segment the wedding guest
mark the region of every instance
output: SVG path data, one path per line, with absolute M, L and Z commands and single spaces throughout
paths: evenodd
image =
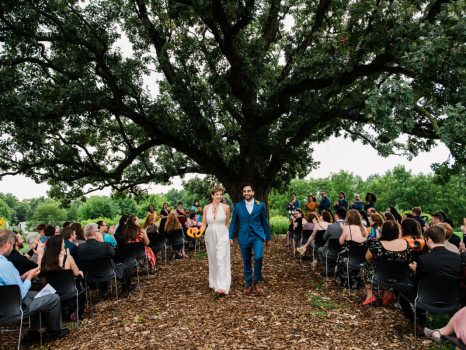
M 20 251 L 24 246 L 24 239 L 20 233 L 14 233 L 15 239 L 13 249 L 7 258 L 15 267 L 17 269 L 21 276 L 27 272 L 40 266 L 40 262 L 42 258 L 43 254 L 43 244 L 41 243 L 36 250 L 38 257 L 38 264 L 32 261 L 22 254 L 21 255 Z
M 40 323 L 40 315 L 37 311 L 41 311 L 45 320 L 43 323 L 47 325 L 47 330 L 42 339 L 47 342 L 62 338 L 69 333 L 69 329 L 62 329 L 62 319 L 60 301 L 60 297 L 56 294 L 51 294 L 36 298 L 37 292 L 30 291 L 31 284 L 31 280 L 38 276 L 41 268 L 37 267 L 21 275 L 11 262 L 6 259 L 12 251 L 15 243 L 15 236 L 12 231 L 4 229 L 0 229 L 0 285 L 4 286 L 9 285 L 18 285 L 21 291 L 22 305 L 23 312 L 26 314 L 31 314 L 28 332 L 21 342 L 22 346 L 28 346 L 39 341 L 40 337 L 39 331 Z
M 365 211 L 358 211 L 361 217 L 361 220 L 363 224 L 366 228 L 370 226 L 369 221 L 369 219 Z
M 48 239 L 56 234 L 56 229 L 55 227 L 51 225 L 47 225 L 44 230 L 44 236 L 46 236 L 42 239 L 42 243 L 46 243 L 46 242 Z
M 455 333 L 456 337 L 460 338 L 463 343 L 466 343 L 466 307 L 464 307 L 456 313 L 454 315 L 449 321 L 446 326 L 439 329 L 434 329 L 424 328 L 424 333 L 429 339 L 433 340 L 435 344 L 441 345 L 442 340 L 441 337 L 443 335 L 449 336 Z
M 63 229 L 71 226 L 72 223 L 70 222 L 64 222 L 63 227 Z
M 44 231 L 47 225 L 45 224 L 38 224 L 36 230 L 37 228 L 37 231 L 40 236 L 41 241 L 46 238 L 45 237 Z
M 360 274 L 365 283 L 366 291 L 366 299 L 362 304 L 363 306 L 368 305 L 376 301 L 376 297 L 371 292 L 371 282 L 375 272 L 376 263 L 381 260 L 389 260 L 409 263 L 411 260 L 412 250 L 407 241 L 398 239 L 400 236 L 400 230 L 398 224 L 394 221 L 384 221 L 381 231 L 381 234 L 378 240 L 372 241 L 369 246 L 366 255 L 366 262 L 361 269 Z M 392 299 L 392 295 L 388 290 L 384 290 L 384 295 L 383 306 L 387 306 L 391 304 Z
M 155 208 L 153 204 L 149 204 L 148 207 L 148 212 L 146 216 L 150 214 L 154 215 L 155 214 L 156 214 Z
M 315 212 L 317 208 L 316 197 L 312 195 L 309 195 L 308 197 L 308 201 L 305 205 L 305 214 L 307 218 L 310 213 L 314 213 Z
M 441 214 L 437 212 L 431 215 L 430 224 L 431 226 L 436 225 L 442 223 L 443 223 L 443 218 L 442 214 Z
M 37 263 L 38 259 L 38 256 L 36 250 L 38 246 L 41 241 L 40 236 L 38 233 L 32 232 L 26 237 L 26 241 L 29 247 L 29 249 L 25 256 L 32 261 L 36 263 Z
M 169 213 L 168 208 L 168 203 L 163 203 L 163 206 L 160 212 L 161 221 L 159 225 L 159 232 L 163 234 L 165 233 L 165 227 L 168 217 Z
M 114 235 L 115 239 L 117 242 L 117 246 L 121 247 L 124 243 L 121 238 L 122 234 L 123 231 L 128 221 L 129 217 L 129 216 L 125 214 L 123 215 L 122 215 L 119 221 L 115 227 Z
M 300 254 L 304 255 L 308 247 L 314 242 L 314 251 L 317 252 L 319 248 L 325 245 L 324 235 L 329 225 L 334 222 L 333 216 L 327 211 L 322 212 L 322 217 L 320 217 L 318 213 L 312 213 L 316 216 L 311 220 L 314 226 L 313 231 L 307 242 L 302 246 L 296 249 Z
M 438 226 L 432 226 L 425 230 L 424 235 L 427 247 L 430 249 L 430 253 L 421 255 L 418 262 L 415 261 L 410 264 L 410 268 L 415 272 L 414 284 L 398 283 L 394 286 L 394 290 L 405 296 L 399 298 L 399 303 L 402 308 L 404 316 L 412 322 L 414 322 L 414 313 L 411 305 L 416 297 L 418 290 L 420 280 L 425 277 L 441 278 L 446 279 L 461 279 L 463 269 L 461 259 L 459 255 L 449 251 L 443 246 L 445 239 L 445 232 L 443 228 Z M 426 318 L 424 313 L 418 313 L 419 317 L 419 331 L 422 332 L 422 327 L 424 327 L 426 322 Z
M 422 235 L 422 231 L 419 223 L 415 220 L 411 218 L 403 220 L 401 226 L 402 234 L 401 238 L 406 240 L 414 252 L 423 252 L 425 249 L 425 240 Z
M 346 219 L 347 225 L 340 224 L 342 231 L 339 242 L 342 247 L 337 259 L 338 263 L 335 269 L 336 283 L 341 287 L 348 288 L 348 276 L 345 269 L 341 268 L 346 267 L 349 257 L 349 250 L 353 247 L 366 246 L 367 235 L 367 231 L 361 222 L 361 218 L 357 210 L 352 209 L 347 212 Z M 354 270 L 349 273 L 349 285 L 351 289 L 357 289 L 361 286 L 362 282 L 358 275 L 359 271 Z
M 41 262 L 42 287 L 47 284 L 47 280 L 46 273 L 54 271 L 71 270 L 76 279 L 76 285 L 79 289 L 84 277 L 82 270 L 81 272 L 69 250 L 70 249 L 65 249 L 65 242 L 62 236 L 58 235 L 50 238 L 47 243 L 47 248 L 45 251 L 44 256 Z M 78 316 L 73 308 L 75 299 L 73 297 L 72 301 L 73 301 L 68 309 L 69 311 L 65 319 L 74 320 L 78 317 L 82 320 L 84 313 L 84 294 L 81 294 L 79 302 L 80 306 Z M 67 227 L 63 231 L 67 230 L 72 230 L 71 227 Z M 71 317 L 73 313 L 75 317 Z M 66 233 L 67 237 L 70 234 Z
M 410 218 L 414 219 L 414 217 L 412 213 L 405 213 L 402 217 L 402 221 L 408 218 Z
M 383 215 L 384 219 L 384 221 L 395 221 L 396 223 L 396 220 L 394 216 L 394 215 L 389 212 L 385 212 Z
M 78 246 L 81 244 L 86 242 L 84 231 L 81 224 L 79 223 L 73 223 L 71 226 L 71 227 L 74 231 L 76 236 L 76 241 L 75 239 L 74 244 Z
M 301 209 L 297 208 L 299 209 L 295 209 L 294 214 L 295 219 L 294 222 L 294 229 L 293 246 L 293 250 L 292 254 L 296 254 L 296 248 L 300 245 L 302 237 L 303 227 L 307 222 Z
M 114 247 L 118 244 L 113 234 L 114 226 L 110 227 L 110 229 L 105 221 L 100 220 L 96 223 L 98 226 L 98 228 L 101 233 L 104 240 L 104 242 L 108 242 L 109 243 Z
M 145 246 L 145 251 L 150 267 L 150 272 L 153 273 L 155 272 L 155 268 L 156 258 L 152 250 L 149 246 L 150 242 L 145 229 L 141 229 L 140 224 L 139 218 L 134 215 L 129 217 L 128 222 L 124 229 L 122 233 L 122 239 L 125 244 L 143 242 Z
M 182 230 L 181 225 L 175 213 L 170 213 L 168 216 L 167 221 L 164 228 L 165 234 L 168 240 L 170 236 L 178 235 Z M 178 244 L 180 245 L 173 245 L 172 247 L 173 251 L 177 252 L 175 257 L 186 258 L 187 258 L 187 255 L 185 254 L 183 244 Z
M 359 194 L 355 194 L 355 200 L 350 203 L 350 209 L 354 209 L 360 211 L 361 213 L 364 209 L 364 205 L 362 201 L 360 201 L 360 196 Z
M 318 250 L 318 255 L 321 263 L 325 271 L 326 261 L 326 255 L 328 251 L 328 243 L 330 239 L 336 238 L 340 238 L 343 232 L 341 224 L 346 225 L 346 217 L 347 211 L 343 208 L 339 208 L 336 212 L 335 216 L 336 222 L 327 226 L 323 239 L 325 242 L 324 246 L 320 247 Z M 333 277 L 333 270 L 336 261 L 332 259 L 327 259 L 327 264 L 328 270 L 321 273 L 322 276 L 326 276 Z
M 376 195 L 372 193 L 368 192 L 367 191 L 365 199 L 366 203 L 364 206 L 365 211 L 367 212 L 369 208 L 375 208 L 375 203 L 377 200 Z
M 318 207 L 319 211 L 319 214 L 321 214 L 323 210 L 328 209 L 326 210 L 330 210 L 331 201 L 330 200 L 327 196 L 327 192 L 325 191 L 321 191 L 321 200 Z
M 196 221 L 200 223 L 202 223 L 202 216 L 203 214 L 202 209 L 200 205 L 200 203 L 198 199 L 195 199 L 191 208 L 191 212 L 195 211 L 194 212 L 196 216 Z
M 70 227 L 67 227 L 62 230 L 62 236 L 64 240 L 64 244 L 65 250 L 68 250 L 73 258 L 78 267 L 82 267 L 81 266 L 79 259 L 77 246 L 74 242 L 76 241 L 76 235 L 74 229 Z
M 402 217 L 395 207 L 391 206 L 387 208 L 387 212 L 391 213 L 394 217 L 397 223 L 401 224 L 402 218 Z
M 441 223 L 437 225 L 441 227 L 445 230 L 445 236 L 444 247 L 448 250 L 454 253 L 459 254 L 460 254 L 460 252 L 458 248 L 453 244 L 449 241 L 449 240 L 453 234 L 453 229 L 449 224 L 445 223 Z
M 291 200 L 289 201 L 287 209 L 289 213 L 289 216 L 292 216 L 295 210 L 295 209 L 300 208 L 300 201 L 296 199 L 296 195 L 297 194 L 293 193 L 291 195 Z
M 423 233 L 426 225 L 426 222 L 421 218 L 422 211 L 420 207 L 415 207 L 413 208 L 412 209 L 412 213 L 413 217 L 421 226 L 422 231 Z
M 381 228 L 384 222 L 383 216 L 377 213 L 374 213 L 369 216 L 369 222 L 370 226 L 368 229 L 368 240 L 377 240 L 379 237 Z
M 147 236 L 149 240 L 149 245 L 151 249 L 152 249 L 154 253 L 157 253 L 154 249 L 153 243 L 157 242 L 157 239 L 159 235 L 159 231 L 158 226 L 156 219 L 157 215 L 158 216 L 157 212 L 154 212 L 154 214 L 150 214 L 148 213 L 144 222 L 143 228 L 141 229 L 146 230 Z
M 334 202 L 334 209 L 336 210 L 341 207 L 343 207 L 346 211 L 348 208 L 348 202 L 346 199 L 346 193 L 344 192 L 339 192 L 339 197 L 340 199 L 336 202 Z

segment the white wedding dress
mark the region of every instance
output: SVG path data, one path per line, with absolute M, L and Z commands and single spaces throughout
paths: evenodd
M 209 287 L 217 291 L 222 289 L 227 295 L 230 289 L 231 279 L 230 252 L 229 231 L 225 225 L 226 219 L 226 215 L 221 203 L 214 221 L 213 214 L 213 206 L 211 205 L 206 215 L 206 220 L 208 225 L 206 230 L 205 239 L 206 247 L 208 255 L 209 267 Z

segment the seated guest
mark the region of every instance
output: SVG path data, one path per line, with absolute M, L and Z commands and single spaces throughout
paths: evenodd
M 46 243 L 46 242 L 48 239 L 56 234 L 56 229 L 55 227 L 51 225 L 47 225 L 44 230 L 44 235 L 46 236 L 42 239 L 42 243 Z
M 108 242 L 104 242 L 100 232 L 98 229 L 97 224 L 93 223 L 88 223 L 84 229 L 84 233 L 87 239 L 86 242 L 78 246 L 78 252 L 81 263 L 86 264 L 92 264 L 93 261 L 103 258 L 111 258 L 117 278 L 123 282 L 123 292 L 132 291 L 136 286 L 131 285 L 128 271 L 123 268 L 121 264 L 115 264 L 113 260 L 116 253 L 112 246 Z M 106 297 L 107 294 L 107 283 L 103 283 L 101 286 L 101 294 Z
M 149 243 L 150 247 L 153 251 L 155 254 L 154 247 L 152 244 L 158 241 L 159 235 L 158 225 L 156 219 L 158 215 L 156 211 L 154 214 L 147 214 L 143 227 L 143 230 L 146 230 L 147 236 L 149 240 Z M 191 220 L 195 217 L 195 213 L 191 213 L 190 216 Z
M 7 260 L 8 255 L 12 252 L 15 242 L 15 236 L 13 232 L 5 229 L 0 229 L 0 285 L 4 286 L 9 285 L 18 285 L 21 291 L 22 303 L 22 308 L 25 316 L 31 315 L 29 328 L 28 332 L 21 342 L 25 347 L 39 341 L 39 334 L 40 318 L 38 311 L 42 311 L 47 327 L 47 331 L 43 336 L 43 341 L 52 341 L 64 337 L 69 333 L 69 329 L 62 329 L 62 318 L 60 302 L 60 297 L 56 294 L 52 294 L 37 298 L 34 298 L 38 292 L 29 291 L 31 284 L 31 280 L 40 274 L 40 268 L 37 267 L 21 275 L 11 262 Z M 15 322 L 15 319 L 10 320 Z
M 72 270 L 77 282 L 77 287 L 79 287 L 83 279 L 83 272 L 80 271 L 69 249 L 65 249 L 65 242 L 62 236 L 58 235 L 50 238 L 47 242 L 47 246 L 41 264 L 42 285 L 45 286 L 47 283 L 47 279 L 45 273 L 52 271 Z M 75 299 L 73 297 L 69 312 L 65 319 L 73 319 L 72 314 L 74 311 L 76 318 L 75 307 L 73 307 Z M 85 296 L 81 293 L 79 316 L 82 320 L 83 316 L 84 306 L 84 300 L 81 298 Z M 67 227 L 62 231 L 68 230 L 72 230 L 71 227 Z
M 370 207 L 366 212 L 369 217 L 371 214 L 375 214 L 376 212 L 375 208 Z
M 118 244 L 114 237 L 113 232 L 114 227 L 113 226 L 109 229 L 107 224 L 106 222 L 101 220 L 97 222 L 98 228 L 102 235 L 104 242 L 108 242 L 109 243 L 114 247 Z
M 353 209 L 361 212 L 364 211 L 364 205 L 362 201 L 360 201 L 360 196 L 359 194 L 355 194 L 355 200 L 350 203 L 350 209 Z
M 156 258 L 151 248 L 149 247 L 150 241 L 147 235 L 146 229 L 141 229 L 139 219 L 138 217 L 133 215 L 129 217 L 128 222 L 125 227 L 122 233 L 122 241 L 126 244 L 132 243 L 143 242 L 145 246 L 145 251 L 150 267 L 150 271 L 151 273 L 155 272 L 155 268 Z
M 413 208 L 412 209 L 412 213 L 413 217 L 421 226 L 422 231 L 423 233 L 426 225 L 426 222 L 421 218 L 422 211 L 420 207 L 415 207 Z
M 401 227 L 401 238 L 407 241 L 410 246 L 414 252 L 423 252 L 425 249 L 425 240 L 422 234 L 421 228 L 419 223 L 415 220 L 411 218 L 403 220 Z
M 314 250 L 316 253 L 319 248 L 324 246 L 325 242 L 323 237 L 329 225 L 333 223 L 333 218 L 327 210 L 322 213 L 322 217 L 320 217 L 318 213 L 313 213 L 314 217 L 312 219 L 313 227 L 313 231 L 311 235 L 305 244 L 296 250 L 302 255 L 304 255 L 308 247 L 314 242 Z
M 460 254 L 460 252 L 458 248 L 453 244 L 449 241 L 449 240 L 453 234 L 453 229 L 449 224 L 445 223 L 441 223 L 437 225 L 441 227 L 445 230 L 445 236 L 444 247 L 448 250 L 454 253 L 459 254 Z
M 367 229 L 368 233 L 368 238 L 366 239 L 374 241 L 378 239 L 380 235 L 381 228 L 384 222 L 383 216 L 377 213 L 371 213 L 369 217 L 369 221 L 370 227 Z
M 13 249 L 9 255 L 7 259 L 12 263 L 21 275 L 29 271 L 38 267 L 43 256 L 43 251 L 44 253 L 42 242 L 37 249 L 38 263 L 33 262 L 25 256 L 18 251 L 24 247 L 24 240 L 21 234 L 17 233 L 15 235 L 15 241 Z
M 76 236 L 76 240 L 73 243 L 78 246 L 78 245 L 86 242 L 84 231 L 80 223 L 74 223 L 69 227 L 73 228 L 74 231 Z
M 40 242 L 41 244 L 40 236 L 38 233 L 32 232 L 26 237 L 26 241 L 29 247 L 29 249 L 25 256 L 32 261 L 36 263 L 37 263 L 38 259 L 38 254 L 37 256 L 36 250 L 39 244 Z
M 177 236 L 181 233 L 183 232 L 181 226 L 175 213 L 174 214 L 173 212 L 168 215 L 167 220 L 165 224 L 164 231 L 168 242 L 170 240 L 170 236 Z M 176 253 L 172 258 L 188 258 L 184 251 L 183 244 L 178 244 L 180 245 L 173 245 L 172 248 Z
M 114 236 L 118 246 L 123 246 L 121 245 L 125 243 L 121 240 L 122 233 L 128 221 L 129 217 L 130 216 L 123 214 L 125 215 L 122 215 L 119 221 L 115 227 L 114 234 Z
M 466 307 L 464 307 L 456 313 L 449 321 L 447 325 L 439 329 L 434 329 L 424 328 L 424 334 L 429 338 L 435 342 L 433 343 L 440 345 L 442 341 L 441 336 L 444 335 L 449 336 L 455 333 L 456 337 L 460 338 L 462 342 L 466 344 Z
M 410 218 L 414 219 L 414 215 L 413 217 L 412 213 L 405 213 L 402 217 L 402 221 L 408 218 Z
M 72 222 L 64 222 L 63 227 L 63 229 L 69 227 L 71 227 Z
M 385 221 L 382 227 L 381 234 L 379 240 L 369 242 L 368 252 L 366 254 L 366 262 L 361 269 L 360 274 L 365 283 L 367 298 L 362 304 L 364 306 L 376 301 L 376 296 L 371 294 L 371 282 L 375 272 L 375 267 L 377 262 L 383 260 L 389 260 L 409 263 L 411 259 L 412 251 L 411 247 L 406 240 L 400 240 L 400 230 L 398 224 L 394 221 Z M 392 300 L 392 294 L 387 290 L 385 290 L 384 295 L 383 306 L 390 305 Z
M 320 218 L 318 214 L 319 213 L 311 212 L 306 217 L 306 221 L 307 221 L 303 226 L 302 237 L 301 242 L 307 243 L 312 235 L 312 234 L 314 230 L 314 225 L 313 221 L 316 220 L 316 221 Z M 303 249 L 305 250 L 301 250 L 300 254 L 302 255 L 306 255 L 307 249 L 307 247 Z M 298 247 L 297 250 L 301 248 L 302 247 Z
M 293 242 L 293 249 L 294 247 L 292 254 L 296 254 L 296 248 L 301 244 L 302 238 L 303 227 L 307 222 L 301 209 L 297 208 L 299 209 L 295 209 L 294 214 L 295 219 L 294 222 L 293 227 L 294 231 Z
M 362 224 L 366 227 L 366 231 L 368 226 L 369 227 L 370 226 L 369 221 L 369 219 L 366 212 L 364 211 L 358 211 L 361 217 L 361 220 Z
M 36 230 L 37 228 L 37 232 L 40 236 L 41 242 L 45 237 L 44 231 L 47 225 L 45 224 L 38 224 Z
M 77 246 L 74 242 L 76 241 L 76 234 L 74 230 L 74 229 L 69 226 L 69 227 L 64 228 L 62 231 L 62 236 L 64 240 L 64 242 L 65 250 L 69 250 L 70 254 L 73 258 L 78 267 L 82 267 L 81 266 L 78 253 Z
M 396 223 L 396 220 L 394 216 L 394 215 L 389 212 L 385 212 L 383 215 L 384 219 L 384 221 L 395 221 Z
M 336 283 L 341 287 L 348 287 L 348 277 L 346 271 L 341 269 L 341 267 L 346 266 L 348 262 L 349 248 L 356 246 L 366 246 L 367 229 L 362 225 L 361 218 L 358 211 L 353 209 L 348 211 L 346 218 L 347 226 L 343 226 L 343 222 L 339 224 L 342 229 L 342 234 L 340 237 L 340 243 L 343 247 L 339 254 L 337 261 L 339 262 L 336 266 L 335 274 L 336 278 Z M 361 280 L 358 275 L 359 271 L 350 271 L 350 279 L 349 284 L 351 289 L 358 289 L 361 284 Z
M 401 224 L 402 218 L 401 216 L 395 207 L 391 206 L 387 208 L 387 212 L 391 213 L 394 217 L 397 223 Z
M 340 238 L 343 232 L 342 228 L 340 224 L 346 224 L 345 220 L 347 211 L 343 208 L 339 208 L 336 212 L 335 216 L 336 222 L 327 226 L 323 239 L 325 242 L 324 246 L 320 247 L 318 250 L 318 255 L 322 266 L 325 270 L 326 262 L 326 255 L 328 251 L 328 243 L 330 239 L 336 238 Z M 328 271 L 324 271 L 321 275 L 324 276 L 333 276 L 333 269 L 335 265 L 335 261 L 331 259 L 327 259 Z
M 340 199 L 336 202 L 334 202 L 334 209 L 336 210 L 341 207 L 343 207 L 346 211 L 348 208 L 348 202 L 346 199 L 346 193 L 344 192 L 339 192 L 339 197 Z
M 399 298 L 399 302 L 405 317 L 414 323 L 414 313 L 411 305 L 416 297 L 420 280 L 424 277 L 428 277 L 447 279 L 453 279 L 460 280 L 461 278 L 463 269 L 461 259 L 459 255 L 449 251 L 443 246 L 445 239 L 445 231 L 442 227 L 436 226 L 431 226 L 424 233 L 427 247 L 430 249 L 430 253 L 421 255 L 418 262 L 411 262 L 410 267 L 415 273 L 414 284 L 399 283 L 394 286 L 394 290 L 405 296 Z M 421 312 L 419 315 L 418 329 L 421 333 L 426 321 L 425 314 Z

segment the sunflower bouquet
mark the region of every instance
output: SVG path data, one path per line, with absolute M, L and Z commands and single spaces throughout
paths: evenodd
M 204 232 L 201 228 L 202 224 L 199 222 L 195 220 L 190 220 L 192 221 L 188 221 L 186 224 L 188 228 L 186 233 L 189 237 L 194 238 L 200 238 Z

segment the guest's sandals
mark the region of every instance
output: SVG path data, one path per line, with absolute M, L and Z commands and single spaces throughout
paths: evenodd
M 424 328 L 424 334 L 425 334 L 427 338 L 431 339 L 436 344 L 440 345 L 442 341 L 441 338 L 441 334 L 439 330 L 438 329 L 434 329 L 432 330 L 428 328 Z M 433 337 L 434 333 L 438 333 L 439 337 Z

